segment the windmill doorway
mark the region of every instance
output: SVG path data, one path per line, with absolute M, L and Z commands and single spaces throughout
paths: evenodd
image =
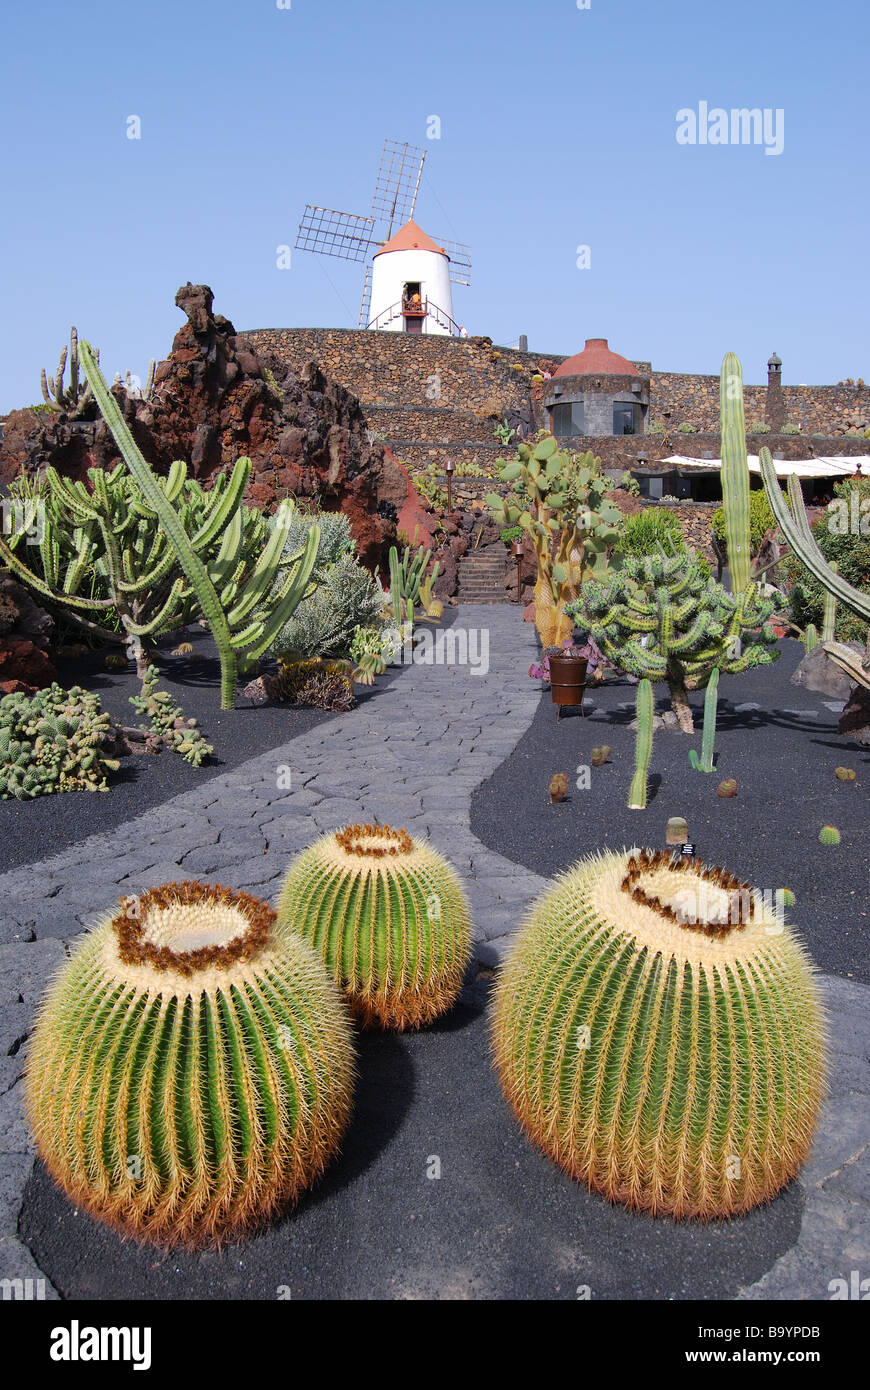
M 421 282 L 406 282 L 403 287 L 402 300 L 402 310 L 405 332 L 422 333 L 424 320 L 427 313 L 426 303 L 422 295 L 422 287 Z

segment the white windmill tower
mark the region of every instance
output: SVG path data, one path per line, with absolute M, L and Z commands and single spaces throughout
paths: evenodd
M 427 151 L 388 139 L 384 145 L 369 217 L 365 217 L 307 204 L 297 234 L 296 248 L 367 264 L 358 328 L 449 335 L 459 333 L 453 312 L 451 284 L 470 284 L 470 251 L 464 244 L 432 239 L 412 220 Z

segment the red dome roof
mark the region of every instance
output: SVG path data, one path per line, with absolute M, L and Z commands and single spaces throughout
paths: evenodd
M 628 375 L 637 376 L 638 370 L 632 362 L 610 350 L 606 339 L 593 339 L 587 340 L 583 350 L 565 360 L 554 373 L 555 377 L 586 375 Z
M 419 249 L 436 252 L 443 255 L 450 260 L 444 248 L 439 246 L 423 231 L 412 218 L 389 240 L 383 244 L 375 254 L 377 256 L 388 252 L 413 249 Z

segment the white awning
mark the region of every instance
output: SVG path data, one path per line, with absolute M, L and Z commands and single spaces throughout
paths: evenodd
M 857 472 L 870 477 L 870 455 L 864 456 L 820 456 L 810 459 L 787 460 L 773 459 L 776 475 L 783 478 L 793 473 L 799 477 L 814 478 L 852 476 Z M 721 469 L 721 459 L 700 459 L 696 457 L 674 455 L 661 461 L 681 469 L 714 471 Z M 749 471 L 760 475 L 761 471 L 758 455 L 749 454 L 748 459 Z

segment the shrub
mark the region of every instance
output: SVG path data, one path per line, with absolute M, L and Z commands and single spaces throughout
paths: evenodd
M 751 491 L 749 495 L 750 523 L 750 552 L 753 557 L 757 554 L 768 531 L 775 529 L 776 523 L 763 487 Z M 711 521 L 711 529 L 722 547 L 726 545 L 725 516 L 724 507 L 720 506 L 713 514 Z
M 664 422 L 657 420 L 650 425 L 647 431 L 648 434 L 659 436 L 666 434 L 666 427 Z
M 320 586 L 299 604 L 292 617 L 279 633 L 271 650 L 273 656 L 280 658 L 292 654 L 298 657 L 348 657 L 356 626 L 372 626 L 378 620 L 385 601 L 385 596 L 378 581 L 349 553 L 345 553 L 319 574 Z
M 342 513 L 317 512 L 309 514 L 294 512 L 283 554 L 289 558 L 304 546 L 310 528 L 315 524 L 319 525 L 321 533 L 314 570 L 315 575 L 334 564 L 341 558 L 354 552 L 355 544 L 351 534 L 349 519 Z
M 653 507 L 646 507 L 642 511 L 624 518 L 621 537 L 617 547 L 617 553 L 625 555 L 643 555 L 655 552 L 658 544 L 670 555 L 686 548 L 682 531 L 678 518 L 670 511 Z

